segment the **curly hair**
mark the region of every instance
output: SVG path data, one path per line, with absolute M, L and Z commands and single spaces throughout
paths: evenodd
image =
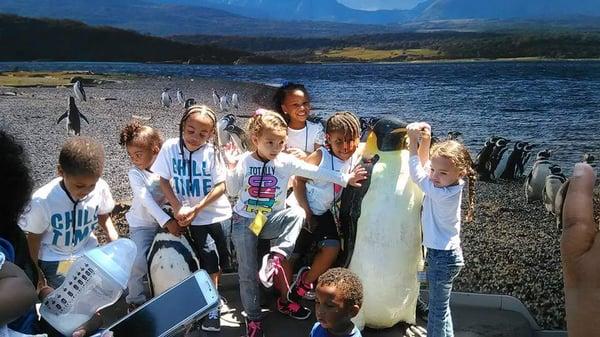
M 150 146 L 148 147 L 156 146 L 161 147 L 163 140 L 159 132 L 155 129 L 149 126 L 143 125 L 136 121 L 132 121 L 125 125 L 122 129 L 120 133 L 119 140 L 119 144 L 122 146 L 136 145 L 137 146 Z
M 15 233 L 20 215 L 24 209 L 30 198 L 33 188 L 33 181 L 31 177 L 28 158 L 23 146 L 14 137 L 3 130 L 0 130 L 0 153 L 2 153 L 2 165 L 0 165 L 1 186 L 1 190 L 10 194 L 0 204 L 0 236 L 12 240 Z
M 346 138 L 347 137 L 354 139 L 360 137 L 360 123 L 358 118 L 351 112 L 345 111 L 340 111 L 342 112 L 337 112 L 327 119 L 325 131 L 328 134 L 335 132 L 342 132 Z
M 59 156 L 59 163 L 60 167 L 65 174 L 75 176 L 101 176 L 102 174 L 104 163 L 104 149 L 102 145 L 91 138 L 87 137 L 77 136 L 71 138 L 66 141 L 61 150 Z
M 288 124 L 289 122 L 289 116 L 283 112 L 282 106 L 284 102 L 287 95 L 294 92 L 294 91 L 299 90 L 303 92 L 307 100 L 310 101 L 310 97 L 308 92 L 304 85 L 295 83 L 287 82 L 277 89 L 274 95 L 273 100 L 275 111 L 281 115 Z
M 248 133 L 251 136 L 259 137 L 265 129 L 268 129 L 276 131 L 281 131 L 287 133 L 287 123 L 281 115 L 275 111 L 263 109 L 258 109 L 253 116 L 249 119 L 247 127 Z
M 355 305 L 362 306 L 363 296 L 363 286 L 358 276 L 347 268 L 333 268 L 328 270 L 319 277 L 317 286 L 326 286 L 335 287 L 336 289 L 341 295 L 345 302 L 350 305 Z
M 468 183 L 469 193 L 469 207 L 465 218 L 465 222 L 471 222 L 474 216 L 475 200 L 475 183 L 477 179 L 477 174 L 473 167 L 474 166 L 473 161 L 469 152 L 465 145 L 455 140 L 447 140 L 433 145 L 430 151 L 430 158 L 439 157 L 444 157 L 451 161 L 454 166 L 460 171 L 464 171 Z

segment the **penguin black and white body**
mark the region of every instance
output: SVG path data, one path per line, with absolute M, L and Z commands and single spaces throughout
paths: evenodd
M 495 142 L 488 161 L 486 162 L 485 167 L 484 175 L 480 175 L 480 180 L 487 181 L 495 179 L 494 173 L 495 173 L 497 167 L 501 162 L 503 157 L 508 149 L 507 145 L 508 145 L 510 141 L 504 138 L 500 138 Z
M 196 102 L 194 98 L 190 98 L 186 99 L 186 100 L 184 104 L 184 108 L 187 109 L 192 106 L 196 104 Z
M 552 214 L 556 214 L 555 205 L 555 199 L 558 192 L 561 186 L 567 179 L 558 165 L 551 165 L 550 168 L 550 174 L 546 177 L 545 182 L 543 193 L 543 200 L 546 210 Z
M 535 145 L 527 143 L 524 148 L 522 154 L 521 160 L 517 164 L 514 175 L 515 179 L 516 179 L 520 178 L 524 176 L 525 168 L 530 158 L 533 151 Z
M 529 144 L 521 141 L 517 141 L 514 145 L 511 151 L 506 151 L 502 157 L 496 168 L 493 172 L 493 179 L 499 179 L 512 180 L 516 178 L 517 169 L 522 163 L 524 157 L 525 147 Z
M 479 173 L 480 179 L 485 181 L 490 180 L 489 176 L 490 176 L 487 166 L 496 143 L 502 137 L 492 136 L 486 140 L 482 149 L 478 153 L 474 162 L 475 170 Z
M 537 153 L 536 159 L 531 170 L 528 175 L 524 184 L 527 203 L 537 200 L 543 200 L 543 193 L 546 177 L 551 174 L 550 167 L 552 164 L 549 159 L 551 156 L 551 150 L 543 150 Z
M 220 97 L 214 88 L 212 90 L 212 97 L 214 106 L 216 107 L 218 106 L 220 101 Z
M 184 235 L 177 237 L 167 232 L 159 232 L 155 237 L 150 249 L 147 257 L 148 265 L 148 273 L 152 292 L 155 297 L 162 293 L 196 271 L 200 269 L 199 261 L 193 249 Z
M 368 174 L 367 180 L 362 182 L 362 187 L 346 187 L 341 195 L 340 220 L 344 227 L 343 234 L 343 250 L 340 254 L 340 261 L 359 276 L 363 284 L 364 293 L 363 306 L 354 321 L 358 328 L 365 326 L 377 328 L 391 327 L 400 321 L 415 325 L 415 314 L 419 288 L 417 273 L 423 262 L 421 247 L 421 230 L 420 215 L 423 198 L 423 192 L 411 180 L 408 167 L 409 154 L 406 142 L 406 125 L 396 118 L 384 117 L 377 122 L 368 136 L 362 152 L 362 161 L 370 160 L 370 164 L 365 164 Z
M 231 97 L 231 102 L 232 106 L 236 109 L 239 109 L 239 98 L 237 94 L 238 93 L 233 93 Z
M 377 117 L 359 117 L 359 119 L 361 130 L 360 141 L 362 142 L 366 142 L 368 134 L 372 131 L 374 124 L 381 118 Z
M 75 103 L 75 99 L 71 96 L 69 96 L 68 101 L 68 110 L 62 115 L 58 119 L 56 124 L 59 124 L 63 119 L 67 118 L 67 122 L 66 127 L 67 131 L 67 135 L 76 135 L 76 136 L 80 135 L 81 129 L 81 118 L 89 124 L 89 122 L 85 116 L 80 112 Z
M 225 127 L 225 131 L 227 132 L 238 150 L 243 152 L 247 150 L 249 146 L 249 142 L 246 134 L 244 130 L 234 124 L 230 124 Z
M 165 107 L 170 107 L 172 100 L 168 92 L 169 88 L 165 88 L 161 94 L 161 104 Z
M 235 115 L 229 114 L 222 117 L 218 120 L 216 129 L 218 138 L 219 145 L 224 146 L 228 144 L 231 140 L 230 133 L 225 129 L 230 125 L 235 125 Z
M 82 84 L 78 79 L 73 86 L 73 90 L 76 97 L 81 101 L 86 101 L 86 94 Z
M 179 104 L 184 105 L 185 103 L 185 101 L 184 96 L 182 91 L 178 89 L 176 92 L 176 96 Z

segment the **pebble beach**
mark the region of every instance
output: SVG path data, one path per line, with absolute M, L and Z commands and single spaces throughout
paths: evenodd
M 462 239 L 466 265 L 454 285 L 454 291 L 511 295 L 522 301 L 543 329 L 565 329 L 563 283 L 560 262 L 560 241 L 561 229 L 557 227 L 554 216 L 547 213 L 541 201 L 527 204 L 522 181 L 500 182 L 481 182 L 476 185 L 476 207 L 474 222 L 463 225 Z M 178 124 L 184 108 L 177 102 L 175 91 L 180 88 L 185 96 L 216 109 L 212 102 L 212 88 L 220 92 L 238 93 L 241 108 L 228 111 L 244 117 L 259 107 L 268 107 L 275 88 L 259 84 L 213 79 L 123 76 L 118 79 L 86 87 L 87 102 L 77 102 L 78 109 L 91 121 L 89 125 L 82 121 L 82 135 L 89 136 L 101 142 L 105 147 L 106 159 L 103 177 L 108 183 L 115 199 L 119 204 L 114 213 L 116 222 L 122 234 L 127 234 L 127 226 L 123 215 L 132 197 L 126 174 L 131 164 L 125 151 L 118 143 L 119 130 L 135 115 L 144 118 L 141 122 L 159 129 L 165 139 L 178 136 Z M 0 87 L 0 127 L 12 134 L 26 146 L 36 189 L 55 177 L 58 154 L 62 144 L 68 138 L 64 121 L 57 125 L 56 121 L 67 109 L 69 95 L 73 95 L 72 86 L 53 87 Z M 163 107 L 159 101 L 163 88 L 170 88 L 173 103 L 170 108 Z M 595 188 L 595 217 L 598 221 L 600 190 Z M 247 118 L 239 117 L 237 125 L 245 125 Z M 480 149 L 471 149 L 474 153 Z

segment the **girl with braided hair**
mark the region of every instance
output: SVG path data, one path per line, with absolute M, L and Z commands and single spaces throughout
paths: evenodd
M 301 177 L 295 177 L 294 192 L 287 200 L 288 205 L 302 208 L 306 215 L 305 226 L 311 234 L 311 241 L 298 240 L 296 245 L 310 244 L 313 240 L 317 243 L 318 251 L 310 268 L 306 266 L 301 268 L 287 296 L 292 301 L 297 302 L 302 298 L 315 300 L 315 283 L 321 274 L 327 271 L 336 260 L 341 247 L 340 237 L 341 233 L 339 219 L 336 212 L 337 202 L 341 196 L 342 187 L 330 182 L 319 180 L 311 180 Z M 308 163 L 347 174 L 359 161 L 354 155 L 360 141 L 360 123 L 358 119 L 353 113 L 344 111 L 333 114 L 326 122 L 326 148 L 322 147 L 311 154 L 304 160 Z M 302 252 L 305 247 L 297 247 L 295 252 Z
M 225 194 L 226 169 L 218 153 L 216 126 L 217 120 L 215 113 L 204 105 L 192 105 L 186 109 L 180 123 L 180 136 L 165 141 L 151 169 L 160 176 L 160 188 L 173 209 L 175 218 L 181 227 L 188 227 L 202 267 L 210 274 L 216 287 L 221 270 L 226 268 L 229 258 L 226 240 L 220 223 L 231 218 L 232 208 Z M 202 324 L 202 329 L 206 331 L 220 331 L 219 308 L 210 312 Z
M 423 237 L 423 244 L 427 249 L 427 276 L 429 287 L 429 309 L 427 331 L 430 337 L 453 337 L 453 329 L 449 303 L 453 280 L 455 279 L 464 265 L 464 261 L 460 241 L 462 191 L 465 184 L 464 178 L 468 181 L 469 191 L 469 208 L 466 218 L 467 223 L 472 220 L 474 207 L 474 184 L 476 177 L 471 156 L 463 144 L 453 140 L 448 140 L 435 144 L 430 151 L 431 135 L 431 128 L 428 123 L 411 123 L 407 127 L 410 157 L 409 169 L 412 180 L 418 185 L 425 194 L 422 213 Z

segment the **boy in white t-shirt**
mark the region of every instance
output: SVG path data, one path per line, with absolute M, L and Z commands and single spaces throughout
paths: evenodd
M 118 235 L 110 217 L 114 202 L 107 183 L 100 178 L 103 172 L 104 152 L 103 146 L 88 137 L 72 137 L 64 144 L 60 152 L 57 177 L 34 192 L 30 203 L 19 222 L 19 226 L 26 232 L 31 257 L 38 268 L 39 279 L 38 288 L 48 285 L 53 288 L 60 286 L 72 262 L 87 251 L 97 246 L 98 242 L 93 233 L 94 228 L 99 224 L 107 234 L 110 241 L 116 240 Z

